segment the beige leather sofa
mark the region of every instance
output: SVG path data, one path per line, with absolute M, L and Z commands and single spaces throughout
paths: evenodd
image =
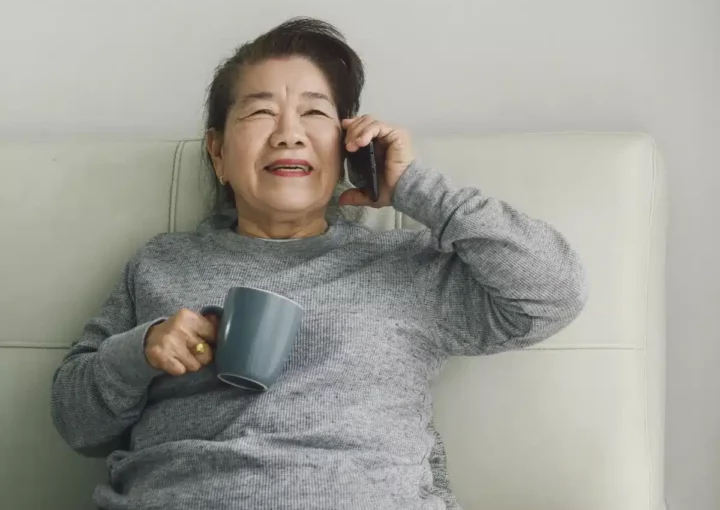
M 549 134 L 512 136 L 427 138 L 415 140 L 421 158 L 450 175 L 457 184 L 476 186 L 556 225 L 565 233 L 584 259 L 591 277 L 591 298 L 581 317 L 562 333 L 536 348 L 479 359 L 455 359 L 435 383 L 437 421 L 447 443 L 451 480 L 466 510 L 659 510 L 663 507 L 664 359 L 664 257 L 666 204 L 662 165 L 652 138 L 639 134 Z M 48 401 L 53 371 L 119 275 L 124 262 L 144 242 L 159 231 L 193 229 L 203 214 L 204 185 L 198 141 L 143 141 L 77 140 L 73 141 L 0 142 L 0 231 L 2 262 L 0 270 L 0 507 L 10 510 L 88 510 L 94 484 L 105 477 L 103 461 L 86 459 L 68 450 L 51 426 Z M 367 220 L 376 228 L 416 227 L 387 208 Z

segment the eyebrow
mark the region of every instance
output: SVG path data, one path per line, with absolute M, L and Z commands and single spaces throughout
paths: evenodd
M 328 102 L 333 105 L 335 105 L 335 103 L 330 97 L 325 94 L 317 92 L 313 92 L 309 91 L 303 93 L 302 96 L 308 99 L 315 99 L 324 100 Z
M 255 92 L 244 95 L 239 102 L 239 106 L 243 106 L 255 100 L 271 100 L 275 96 L 270 92 Z M 307 99 L 325 100 L 334 106 L 335 102 L 327 95 L 319 92 L 307 91 L 302 93 L 302 96 Z
M 243 96 L 238 103 L 241 107 L 255 100 L 268 100 L 273 98 L 273 94 L 269 92 L 256 92 L 254 93 L 250 93 Z

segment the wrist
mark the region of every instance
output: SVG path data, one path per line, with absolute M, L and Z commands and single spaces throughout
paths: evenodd
M 109 379 L 118 385 L 134 391 L 144 391 L 155 376 L 162 373 L 149 364 L 145 352 L 145 344 L 150 328 L 159 322 L 153 321 L 138 326 L 127 332 L 108 338 L 102 342 L 98 351 L 99 361 L 103 367 Z
M 152 343 L 151 338 L 157 331 L 159 326 L 166 322 L 167 318 L 163 318 L 155 321 L 150 325 L 145 334 L 143 340 L 143 348 L 146 349 Z
M 417 162 L 413 162 L 399 179 L 393 194 L 393 206 L 397 211 L 434 230 L 440 230 L 449 216 L 457 207 L 455 195 L 448 179 L 441 173 L 433 169 L 420 166 Z

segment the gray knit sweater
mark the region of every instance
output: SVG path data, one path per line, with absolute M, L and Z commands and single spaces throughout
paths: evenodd
M 454 506 L 452 494 L 443 487 L 444 458 L 432 426 L 431 382 L 449 356 L 490 354 L 531 345 L 552 335 L 576 318 L 586 300 L 586 280 L 578 257 L 558 231 L 473 188 L 454 189 L 441 173 L 412 164 L 400 180 L 393 199 L 395 208 L 428 227 L 422 231 L 400 230 L 378 233 L 353 223 L 336 221 L 324 235 L 280 244 L 236 234 L 230 225 L 214 223 L 191 233 L 162 234 L 149 241 L 126 266 L 125 275 L 59 367 L 52 387 L 52 415 L 57 429 L 70 446 L 80 451 L 124 438 L 128 440 L 108 457 L 109 483 L 96 488 L 94 501 L 103 510 L 196 509 L 310 510 L 315 509 L 442 509 Z M 142 344 L 149 325 L 183 307 L 198 310 L 207 304 L 221 305 L 229 287 L 245 285 L 274 291 L 298 301 L 307 311 L 293 350 L 278 382 L 265 393 L 249 393 L 218 381 L 212 367 L 179 377 L 168 376 L 148 366 Z

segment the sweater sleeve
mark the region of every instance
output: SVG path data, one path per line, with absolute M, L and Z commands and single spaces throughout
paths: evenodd
M 394 208 L 428 227 L 418 234 L 419 246 L 412 259 L 413 280 L 422 318 L 428 318 L 428 330 L 434 332 L 433 341 L 448 355 L 479 355 L 523 348 L 546 339 L 559 331 L 575 319 L 584 307 L 588 293 L 586 275 L 577 254 L 559 232 L 545 222 L 531 218 L 504 202 L 487 196 L 476 188 L 454 189 L 446 177 L 434 170 L 423 168 L 413 163 L 401 177 L 394 195 Z
M 126 267 L 122 279 L 103 304 L 99 313 L 88 322 L 80 339 L 71 348 L 54 375 L 51 396 L 51 413 L 55 427 L 69 446 L 81 453 L 86 453 L 104 445 L 117 442 L 138 419 L 146 401 L 147 389 L 155 376 L 162 373 L 149 365 L 144 354 L 144 339 L 149 328 L 158 321 L 137 324 L 132 290 L 134 265 L 132 261 Z

